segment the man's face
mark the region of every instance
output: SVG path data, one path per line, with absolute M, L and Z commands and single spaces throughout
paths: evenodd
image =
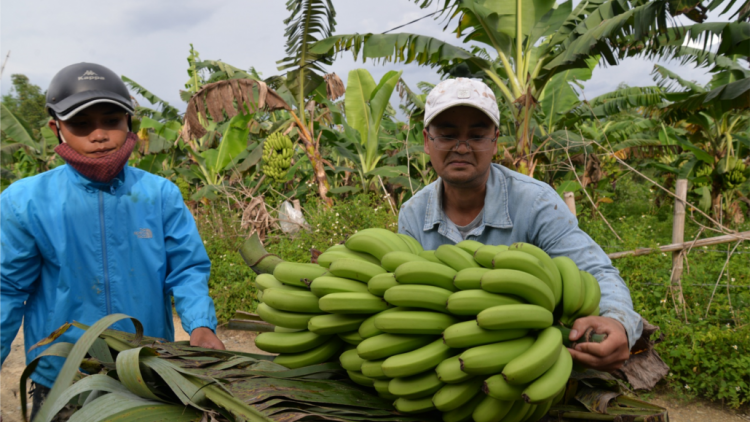
M 81 155 L 92 158 L 104 157 L 118 151 L 124 144 L 128 133 L 127 114 L 123 109 L 113 104 L 101 103 L 88 107 L 66 121 L 59 121 L 60 128 L 63 138 L 70 147 Z M 54 133 L 58 133 L 55 123 L 52 119 L 48 124 Z
M 499 133 L 493 121 L 485 114 L 477 109 L 467 106 L 457 106 L 446 110 L 435 117 L 423 131 L 425 152 L 429 155 L 434 169 L 445 182 L 451 185 L 463 187 L 470 187 L 477 186 L 485 182 L 493 157 L 497 151 L 496 140 Z M 434 138 L 439 136 L 457 138 L 463 142 L 459 147 L 450 151 L 438 150 L 428 136 Z M 463 141 L 471 138 L 481 138 L 479 137 L 492 138 L 491 150 L 485 151 L 471 151 Z

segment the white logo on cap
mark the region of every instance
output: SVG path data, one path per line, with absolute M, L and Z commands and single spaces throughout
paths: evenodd
M 459 89 L 457 92 L 457 98 L 461 99 L 465 99 L 470 98 L 470 90 L 468 89 Z
M 83 75 L 78 77 L 78 80 L 105 80 L 105 78 L 97 75 L 98 74 L 91 70 L 87 70 Z

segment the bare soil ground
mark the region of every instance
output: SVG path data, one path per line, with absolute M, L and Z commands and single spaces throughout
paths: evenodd
M 750 422 L 750 409 L 745 408 L 738 411 L 722 407 L 722 405 L 699 400 L 687 402 L 672 397 L 666 394 L 657 394 L 649 395 L 645 400 L 668 409 L 671 422 Z M 22 422 L 21 418 L 18 381 L 25 366 L 23 347 L 23 335 L 21 331 L 13 343 L 11 353 L 0 371 L 0 422 Z M 226 330 L 219 328 L 218 335 L 228 349 L 249 352 L 263 353 L 254 345 L 255 333 Z M 182 330 L 179 319 L 175 315 L 174 322 L 177 341 L 189 340 L 187 333 Z

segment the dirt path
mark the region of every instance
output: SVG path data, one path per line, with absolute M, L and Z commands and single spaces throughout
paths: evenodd
M 650 402 L 668 408 L 671 422 L 750 422 L 750 409 L 744 409 L 740 413 L 729 409 L 723 409 L 718 405 L 703 401 L 681 402 L 664 395 L 657 395 L 646 400 Z M 23 350 L 23 336 L 21 332 L 12 345 L 12 350 L 0 373 L 0 422 L 21 422 L 20 408 L 18 396 L 18 381 L 25 365 Z M 247 332 L 223 330 L 219 328 L 218 335 L 229 350 L 264 353 L 255 347 L 254 342 L 255 334 Z M 189 340 L 187 333 L 182 330 L 179 319 L 175 316 L 176 341 Z

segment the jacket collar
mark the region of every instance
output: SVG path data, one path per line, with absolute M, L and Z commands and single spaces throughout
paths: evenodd
M 508 188 L 502 166 L 498 164 L 492 164 L 490 170 L 490 174 L 488 179 L 485 200 L 483 222 L 483 226 L 488 226 L 496 228 L 512 228 L 513 224 L 510 216 L 508 202 Z M 447 218 L 444 213 L 442 206 L 442 195 L 443 191 L 442 179 L 438 178 L 429 193 L 423 230 L 426 231 L 432 230 L 436 224 L 440 225 L 439 230 L 441 233 L 447 231 L 446 224 Z
M 126 170 L 129 166 L 126 164 L 117 176 L 113 180 L 108 183 L 97 182 L 87 178 L 80 173 L 71 166 L 67 164 L 64 164 L 65 169 L 69 177 L 73 184 L 89 192 L 102 191 L 113 193 L 121 186 L 124 184 L 126 176 Z

